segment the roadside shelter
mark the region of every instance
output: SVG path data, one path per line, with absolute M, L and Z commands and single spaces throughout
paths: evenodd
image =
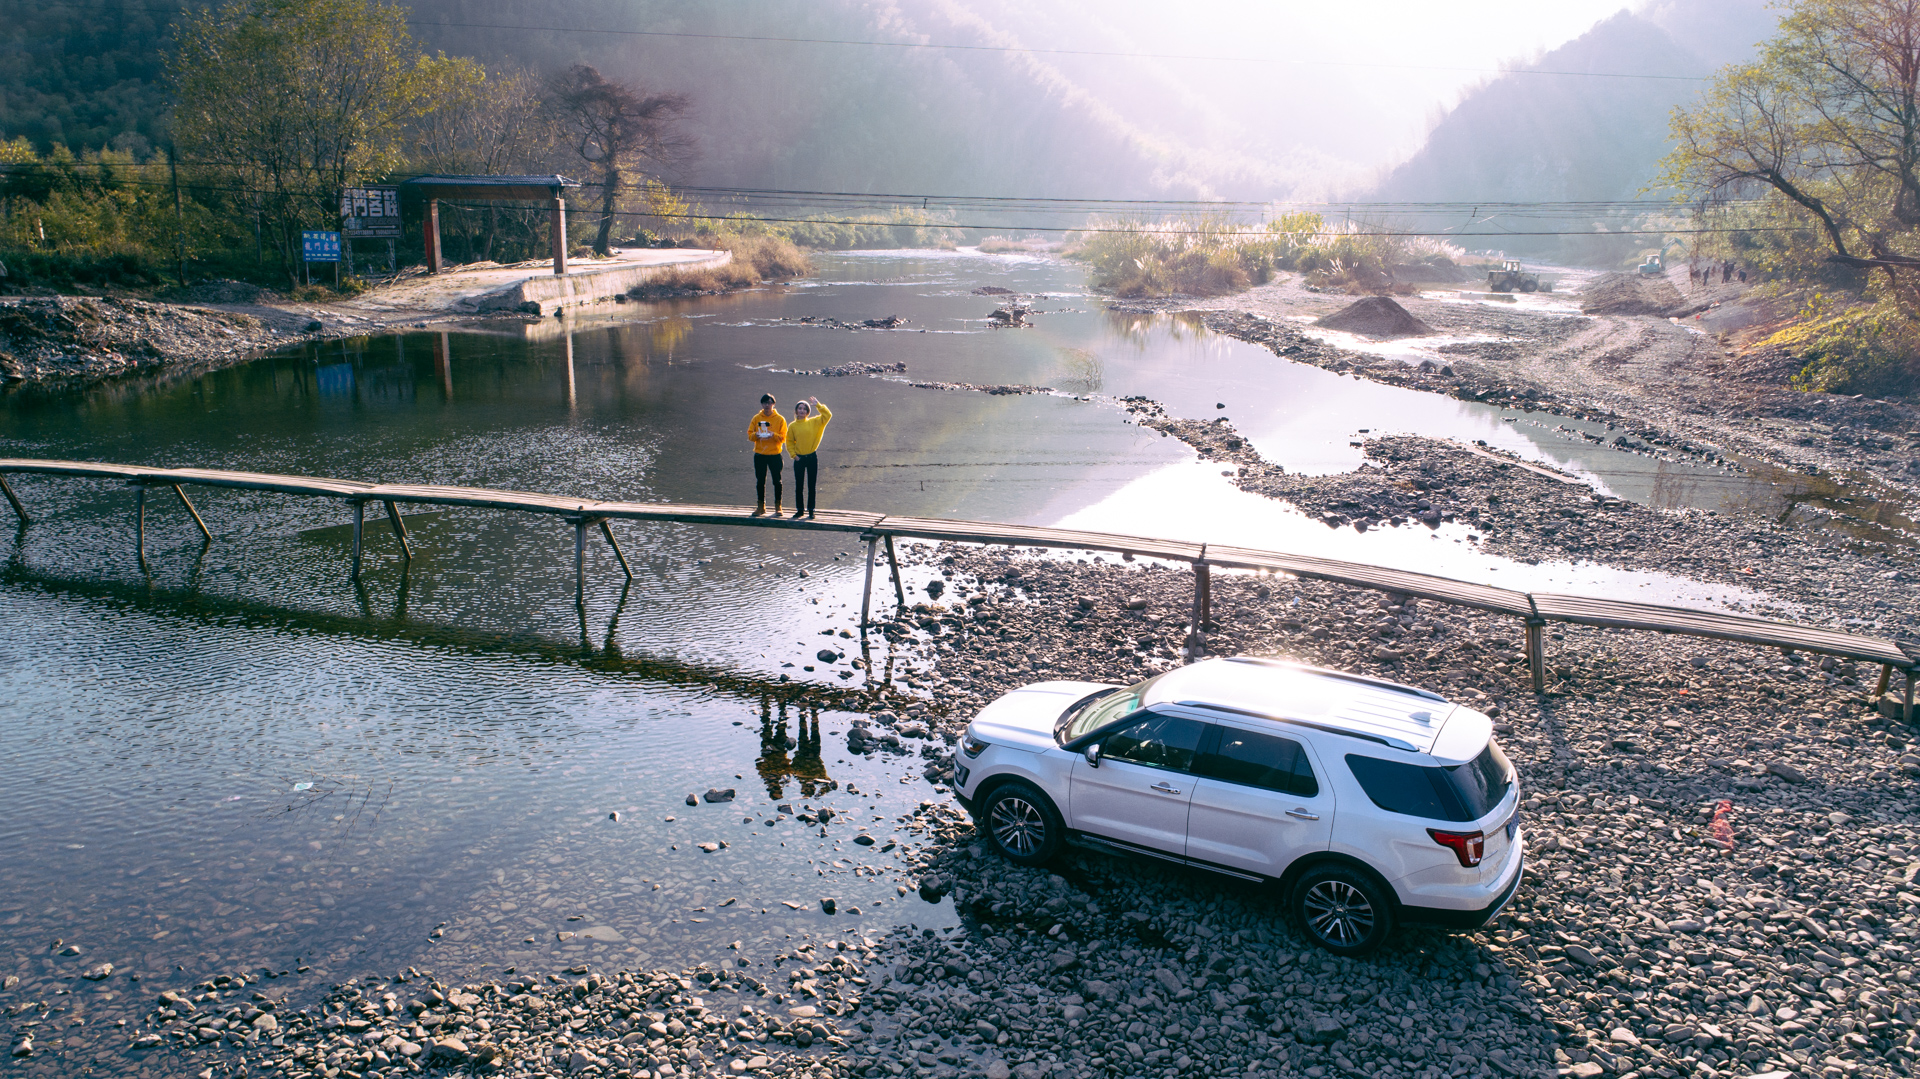
M 548 204 L 550 212 L 553 273 L 565 276 L 567 254 L 565 189 L 580 187 L 580 182 L 560 175 L 537 176 L 434 175 L 413 178 L 402 183 L 403 190 L 425 197 L 427 203 L 424 225 L 424 238 L 428 273 L 438 273 L 442 268 L 438 202 L 443 199 L 502 202 L 536 202 Z

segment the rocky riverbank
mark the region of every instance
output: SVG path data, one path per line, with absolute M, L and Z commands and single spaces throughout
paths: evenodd
M 1439 690 L 1490 712 L 1526 789 L 1527 880 L 1498 924 L 1474 935 L 1406 928 L 1375 958 L 1340 960 L 1307 948 L 1262 889 L 1194 872 L 1074 852 L 1047 871 L 1016 868 L 994 856 L 938 788 L 908 824 L 916 838 L 898 868 L 902 893 L 953 899 L 966 921 L 951 931 L 837 929 L 832 894 L 821 895 L 821 932 L 769 955 L 731 949 L 685 970 L 476 970 L 345 982 L 319 1001 L 292 1001 L 267 982 L 211 979 L 179 1002 L 162 998 L 127 1035 L 128 1054 L 152 1074 L 408 1075 L 459 1072 L 517 1075 L 1023 1076 L 1237 1075 L 1715 1077 L 1771 1072 L 1820 1077 L 1910 1075 L 1916 1053 L 1915 935 L 1920 933 L 1920 812 L 1911 732 L 1871 708 L 1872 669 L 1742 646 L 1568 627 L 1549 633 L 1550 692 L 1532 695 L 1512 621 L 1342 586 L 1251 575 L 1216 575 L 1208 647 L 1366 671 Z M 946 779 L 945 754 L 978 704 L 1013 686 L 1049 677 L 1127 681 L 1176 665 L 1190 626 L 1191 575 L 1182 569 L 1097 556 L 1034 558 L 975 548 L 913 548 L 936 584 L 880 630 L 898 649 L 933 663 L 916 688 L 928 707 L 876 701 L 846 734 L 848 751 L 925 756 L 929 782 Z

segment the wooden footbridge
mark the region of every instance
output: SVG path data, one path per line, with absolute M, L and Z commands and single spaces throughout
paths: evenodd
M 481 488 L 393 484 L 232 471 L 48 460 L 0 458 L 0 488 L 24 528 L 31 519 L 5 477 L 11 473 L 116 481 L 135 489 L 136 552 L 143 567 L 147 493 L 156 488 L 169 488 L 209 541 L 213 536 L 185 492 L 187 486 L 243 489 L 340 500 L 353 508 L 352 578 L 361 575 L 367 506 L 377 503 L 400 544 L 402 557 L 411 560 L 411 547 L 399 504 L 445 506 L 535 513 L 558 517 L 573 527 L 577 594 L 584 592 L 587 532 L 598 529 L 630 580 L 634 574 L 609 525 L 613 520 L 656 521 L 856 534 L 867 546 L 860 626 L 868 627 L 877 550 L 885 552 L 897 601 L 906 604 L 893 542 L 898 537 L 977 544 L 1100 551 L 1189 563 L 1196 573 L 1188 656 L 1203 655 L 1210 610 L 1211 567 L 1272 571 L 1405 595 L 1519 618 L 1525 627 L 1526 652 L 1536 692 L 1545 689 L 1544 627 L 1551 622 L 1680 634 L 1832 655 L 1881 665 L 1877 695 L 1885 695 L 1894 670 L 1904 675 L 1904 715 L 1911 723 L 1916 673 L 1920 675 L 1920 644 L 1718 612 L 1575 595 L 1525 592 L 1449 578 L 1358 563 L 1277 552 L 1134 536 L 982 522 L 909 517 L 845 510 L 822 510 L 815 519 L 757 516 L 745 507 L 607 501 Z

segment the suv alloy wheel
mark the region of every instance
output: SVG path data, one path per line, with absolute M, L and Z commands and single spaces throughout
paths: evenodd
M 1380 888 L 1365 875 L 1340 865 L 1327 865 L 1309 869 L 1294 886 L 1290 907 L 1303 932 L 1317 945 L 1338 955 L 1353 956 L 1369 953 L 1383 943 L 1393 926 L 1391 906 Z
M 994 790 L 982 808 L 981 819 L 996 848 L 1009 860 L 1021 865 L 1036 866 L 1046 863 L 1057 853 L 1062 841 L 1063 823 L 1049 800 L 1031 784 L 1017 780 L 1007 782 Z

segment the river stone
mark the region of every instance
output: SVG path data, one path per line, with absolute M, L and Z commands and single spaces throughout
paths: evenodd
M 111 962 L 103 962 L 86 970 L 82 975 L 86 980 L 99 981 L 104 980 L 112 975 L 114 968 Z
M 1766 767 L 1767 772 L 1790 783 L 1799 784 L 1807 782 L 1808 778 L 1804 772 L 1790 764 L 1783 762 L 1776 761 L 1769 763 Z
M 578 931 L 577 939 L 590 940 L 611 943 L 618 943 L 625 942 L 626 937 L 613 927 L 603 925 L 592 927 Z
M 1296 1036 L 1304 1043 L 1316 1045 L 1329 1045 L 1344 1038 L 1346 1034 L 1345 1026 L 1329 1016 L 1314 1016 L 1307 1028 L 1296 1031 Z
M 720 803 L 732 801 L 736 796 L 736 789 L 732 788 L 723 789 L 711 788 L 702 796 L 707 803 Z

